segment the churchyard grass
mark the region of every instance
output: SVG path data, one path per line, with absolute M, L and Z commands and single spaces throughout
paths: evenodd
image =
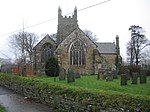
M 97 80 L 97 76 L 95 75 L 91 75 L 93 76 L 83 76 L 80 78 L 75 80 L 75 82 L 71 83 L 67 83 L 67 80 L 61 81 L 60 82 L 58 78 L 56 78 L 56 82 L 54 82 L 54 78 L 53 77 L 49 77 L 45 76 L 36 77 L 34 78 L 42 81 L 43 81 L 47 83 L 52 83 L 61 84 L 61 85 L 74 87 L 86 89 L 90 91 L 97 91 L 95 92 L 101 91 L 110 93 L 119 94 L 134 95 L 139 96 L 143 96 L 150 97 L 150 77 L 147 77 L 147 83 L 145 84 L 141 84 L 140 85 L 139 80 L 137 85 L 135 84 L 131 84 L 131 81 L 128 81 L 128 84 L 124 86 L 121 86 L 120 83 L 120 76 L 118 79 L 114 79 L 113 81 L 106 82 L 106 80 Z

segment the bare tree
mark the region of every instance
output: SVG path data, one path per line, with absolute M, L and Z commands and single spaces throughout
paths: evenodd
M 127 55 L 130 56 L 130 64 L 134 64 L 134 62 L 137 66 L 138 65 L 142 56 L 142 52 L 145 47 L 149 45 L 149 41 L 148 40 L 143 33 L 144 33 L 144 31 L 142 27 L 133 25 L 131 26 L 130 26 L 129 30 L 131 33 L 131 40 L 128 42 L 127 47 Z
M 16 34 L 11 35 L 9 39 L 9 45 L 13 50 L 14 48 L 15 54 L 18 53 L 20 57 L 23 53 L 26 54 L 26 56 L 29 56 L 29 61 L 31 61 L 31 57 L 33 52 L 32 50 L 34 46 L 38 40 L 39 37 L 35 34 L 34 33 L 26 32 L 22 31 L 24 32 L 19 32 Z
M 35 44 L 36 44 L 38 40 L 38 36 L 36 34 L 32 33 L 25 32 L 24 36 L 25 34 L 24 39 L 25 39 L 24 43 L 25 47 L 25 51 L 29 54 L 29 58 L 31 62 L 31 57 L 33 53 L 33 48 Z
M 150 65 L 150 46 L 147 46 L 149 47 L 145 47 L 147 48 L 143 50 L 141 58 L 141 63 L 144 65 Z
M 88 37 L 94 42 L 95 42 L 99 39 L 95 36 L 97 35 L 94 35 L 92 31 L 86 29 L 82 31 L 86 34 L 87 38 Z

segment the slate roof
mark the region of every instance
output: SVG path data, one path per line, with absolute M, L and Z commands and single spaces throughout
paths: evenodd
M 98 51 L 103 54 L 116 54 L 116 47 L 115 43 L 96 43 Z

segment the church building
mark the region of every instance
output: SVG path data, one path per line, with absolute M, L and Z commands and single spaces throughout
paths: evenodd
M 73 15 L 68 17 L 66 16 L 62 16 L 62 11 L 60 7 L 58 9 L 58 22 L 56 40 L 52 39 L 49 35 L 47 35 L 35 46 L 33 50 L 34 50 L 33 61 L 34 59 L 33 65 L 34 71 L 38 74 L 44 74 L 45 72 L 45 63 L 48 58 L 52 56 L 54 56 L 58 58 L 59 66 L 65 69 L 67 73 L 69 68 L 71 68 L 81 74 L 97 74 L 99 69 L 103 67 L 103 68 L 112 69 L 112 67 L 117 64 L 116 63 L 119 56 L 120 58 L 119 38 L 120 37 L 116 36 L 116 42 L 112 42 L 102 43 L 94 42 L 80 29 L 78 25 L 77 14 L 77 8 L 75 7 Z

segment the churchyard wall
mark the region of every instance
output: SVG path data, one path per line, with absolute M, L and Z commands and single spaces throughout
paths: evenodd
M 50 83 L 48 84 L 39 80 L 37 80 L 33 78 L 21 77 L 17 76 L 0 74 L 0 85 L 16 91 L 16 92 L 25 96 L 29 99 L 33 99 L 34 101 L 49 105 L 51 107 L 56 109 L 61 112 L 67 112 L 65 111 L 74 112 L 98 112 L 102 111 L 109 112 L 125 112 L 129 111 L 133 112 L 143 111 L 141 112 L 146 112 L 150 111 L 150 106 L 149 108 L 150 103 L 150 99 L 142 97 L 135 97 L 127 95 L 116 94 L 112 94 L 104 92 L 95 92 L 88 90 L 75 87 L 71 87 L 58 84 L 54 83 Z

